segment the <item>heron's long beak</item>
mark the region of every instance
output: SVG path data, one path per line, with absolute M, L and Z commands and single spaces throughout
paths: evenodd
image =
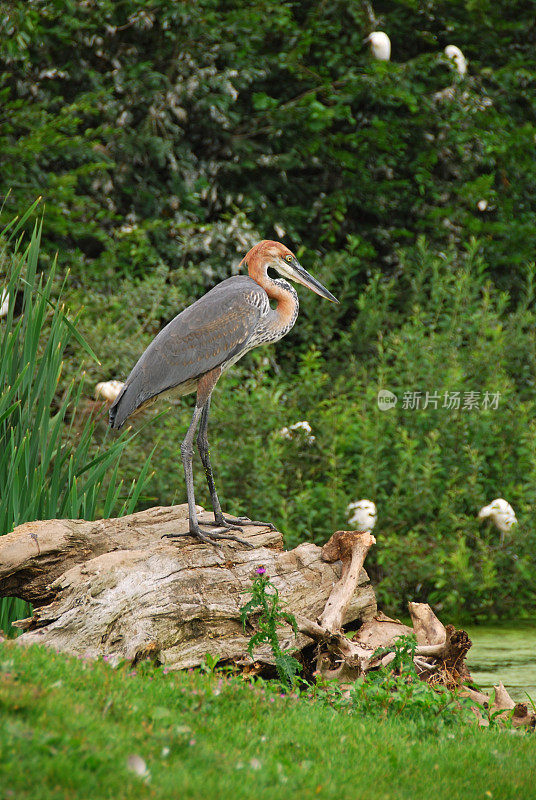
M 300 265 L 293 264 L 291 270 L 291 276 L 293 280 L 309 288 L 316 293 L 334 303 L 339 303 L 339 301 L 316 279 L 311 275 Z

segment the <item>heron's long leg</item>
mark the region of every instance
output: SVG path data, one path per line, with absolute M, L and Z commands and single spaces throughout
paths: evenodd
M 187 433 L 181 445 L 181 457 L 184 469 L 189 512 L 189 533 L 207 543 L 214 544 L 221 539 L 228 539 L 236 541 L 247 546 L 254 547 L 251 543 L 227 532 L 227 526 L 222 526 L 218 531 L 207 531 L 200 528 L 195 505 L 192 460 L 193 462 L 193 444 L 196 430 L 206 404 L 210 399 L 210 394 L 219 376 L 219 372 L 215 375 L 210 377 L 210 373 L 201 380 L 198 387 L 197 401 Z M 183 534 L 166 534 L 164 538 L 175 538 Z
M 201 419 L 197 439 L 197 444 L 201 460 L 203 465 L 210 494 L 216 522 L 219 524 L 221 519 L 223 525 L 223 515 L 216 489 L 210 459 L 208 437 L 208 419 L 211 401 L 210 395 L 202 411 Z
M 243 526 L 264 526 L 274 530 L 276 529 L 271 523 L 255 521 L 242 517 L 238 518 L 234 520 L 223 515 L 216 489 L 210 459 L 208 437 L 208 420 L 211 400 L 211 396 L 209 396 L 202 412 L 197 440 L 197 444 L 200 456 L 205 472 L 207 483 L 210 493 L 215 519 L 214 523 L 209 522 L 203 524 L 220 526 L 241 531 Z

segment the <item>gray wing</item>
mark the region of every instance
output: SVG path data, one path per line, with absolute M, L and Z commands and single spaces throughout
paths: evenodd
M 231 359 L 246 348 L 260 318 L 270 308 L 267 294 L 257 283 L 247 276 L 234 276 L 220 283 L 201 298 L 179 314 L 160 331 L 139 359 L 129 376 L 122 391 L 110 408 L 110 425 L 115 428 L 121 427 L 129 415 L 151 399 L 205 373 Z

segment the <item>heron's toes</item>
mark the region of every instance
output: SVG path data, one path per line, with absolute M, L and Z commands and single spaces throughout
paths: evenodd
M 236 524 L 236 521 L 232 521 L 225 518 L 221 518 L 213 521 L 203 521 L 202 525 L 218 528 L 222 528 L 226 530 L 236 530 L 243 533 L 243 528 Z
M 218 527 L 214 530 L 204 530 L 197 525 L 190 530 L 185 532 L 165 534 L 160 538 L 168 538 L 172 539 L 187 536 L 191 536 L 198 539 L 203 542 L 215 546 L 219 546 L 220 541 L 225 540 L 229 540 L 234 541 L 248 548 L 253 548 L 256 546 L 249 541 L 233 534 L 229 533 L 229 530 L 234 529 L 241 531 L 242 529 L 237 526 L 225 524 L 227 525 Z M 216 523 L 203 523 L 203 524 L 213 525 Z
M 239 517 L 236 521 L 242 526 L 250 526 L 265 527 L 275 532 L 276 528 L 271 522 L 252 520 L 246 517 Z
M 253 548 L 256 546 L 249 541 L 233 534 L 229 532 L 229 527 L 220 527 L 213 530 L 204 530 L 198 526 L 190 530 L 190 535 L 198 538 L 202 541 L 217 547 L 221 541 L 226 540 L 234 541 L 248 548 Z
M 229 528 L 224 528 L 222 532 L 218 531 L 214 531 L 206 532 L 206 536 L 211 540 L 217 540 L 210 542 L 215 545 L 221 540 L 231 540 L 243 545 L 244 546 L 249 548 L 253 548 L 256 546 L 254 544 L 247 540 L 235 535 L 228 532 Z
M 240 530 L 245 526 L 265 527 L 271 530 L 275 531 L 276 529 L 273 523 L 253 520 L 247 517 L 238 517 L 235 519 L 231 519 L 224 516 L 217 520 L 215 524 L 225 524 Z

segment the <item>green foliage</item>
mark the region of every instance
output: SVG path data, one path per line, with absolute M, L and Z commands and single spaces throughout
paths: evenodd
M 301 670 L 301 664 L 291 655 L 289 650 L 281 648 L 277 632 L 277 628 L 286 624 L 291 626 L 297 636 L 297 624 L 295 618 L 292 614 L 282 610 L 279 599 L 279 593 L 276 587 L 269 579 L 264 567 L 259 567 L 256 571 L 252 581 L 251 598 L 240 610 L 240 616 L 245 631 L 250 616 L 257 612 L 256 629 L 250 639 L 248 646 L 248 651 L 253 657 L 254 648 L 259 645 L 265 643 L 270 645 L 279 678 L 283 686 L 287 688 L 294 687 L 296 673 Z
M 376 656 L 394 650 L 394 658 L 387 666 L 371 671 L 355 682 L 350 692 L 335 681 L 327 681 L 319 678 L 304 690 L 307 697 L 348 713 L 379 720 L 392 719 L 411 721 L 419 730 L 437 734 L 445 727 L 476 722 L 471 708 L 472 702 L 440 686 L 434 687 L 419 678 L 413 661 L 416 645 L 415 636 L 400 636 L 389 649 L 377 651 Z
M 470 721 L 474 716 L 471 710 L 471 701 L 458 697 L 452 692 L 440 686 L 433 687 L 418 677 L 413 660 L 416 646 L 416 640 L 413 635 L 400 637 L 394 643 L 395 657 L 391 663 L 381 669 L 371 671 L 354 686 L 351 699 L 354 709 L 359 713 L 377 718 L 392 717 L 410 719 L 423 728 L 436 731 L 445 725 L 457 724 Z
M 98 513 L 107 516 L 130 513 L 135 509 L 147 478 L 149 460 L 128 491 L 124 491 L 119 475 L 119 460 L 133 436 L 123 435 L 94 453 L 93 443 L 94 423 L 87 411 L 84 417 L 83 376 L 79 373 L 71 379 L 61 396 L 58 389 L 65 356 L 74 338 L 91 354 L 91 350 L 64 312 L 59 288 L 56 302 L 52 301 L 55 273 L 53 264 L 47 276 L 36 273 L 42 225 L 36 225 L 30 241 L 24 249 L 22 237 L 14 241 L 20 223 L 1 239 L 0 261 L 7 274 L 2 300 L 8 302 L 8 313 L 0 322 L 0 482 L 2 489 L 2 502 L 0 506 L 0 535 L 11 532 L 14 527 L 26 521 L 64 517 L 92 519 Z M 24 610 L 18 601 L 4 598 L 0 607 L 0 628 L 8 630 L 11 619 Z
M 5 114 L 0 140 L 3 156 L 2 185 L 14 188 L 14 207 L 26 205 L 43 187 L 50 210 L 47 222 L 48 251 L 58 248 L 80 277 L 90 267 L 92 279 L 111 280 L 115 274 L 142 274 L 164 262 L 176 268 L 195 262 L 202 280 L 211 284 L 215 275 L 226 276 L 247 242 L 285 228 L 288 243 L 319 252 L 344 249 L 351 239 L 362 247 L 362 275 L 377 262 L 389 273 L 399 265 L 397 250 L 424 233 L 437 249 L 463 244 L 469 234 L 477 236 L 495 274 L 508 289 L 516 286 L 515 273 L 534 253 L 534 159 L 536 60 L 529 35 L 533 9 L 521 2 L 471 3 L 460 0 L 430 4 L 400 0 L 377 10 L 374 22 L 368 4 L 257 1 L 249 4 L 158 0 L 146 8 L 136 1 L 95 0 L 92 4 L 15 1 L 7 7 L 0 24 L 0 88 Z M 374 25 L 387 30 L 393 38 L 393 62 L 374 62 L 362 41 Z M 469 75 L 461 81 L 441 52 L 454 39 L 469 58 Z

